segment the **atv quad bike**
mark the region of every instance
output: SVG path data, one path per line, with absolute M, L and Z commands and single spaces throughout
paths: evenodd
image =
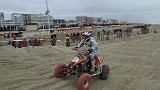
M 64 78 L 68 73 L 72 76 L 76 76 L 74 77 L 78 79 L 78 90 L 88 90 L 90 86 L 92 81 L 91 78 L 93 76 L 99 75 L 99 78 L 103 80 L 106 80 L 108 78 L 109 72 L 109 66 L 107 65 L 100 65 L 104 62 L 104 58 L 99 56 L 96 56 L 94 61 L 95 67 L 94 72 L 90 72 L 91 68 L 91 60 L 89 60 L 88 55 L 89 55 L 91 51 L 89 50 L 79 50 L 79 51 L 78 55 L 70 60 L 70 64 L 68 66 L 65 64 L 60 64 L 55 68 L 54 73 L 55 77 L 58 78 Z M 76 48 L 72 48 L 72 50 L 77 50 Z

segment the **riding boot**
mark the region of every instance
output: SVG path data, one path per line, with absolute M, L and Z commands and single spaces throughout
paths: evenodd
M 95 62 L 91 61 L 91 68 L 90 72 L 94 72 L 94 63 Z

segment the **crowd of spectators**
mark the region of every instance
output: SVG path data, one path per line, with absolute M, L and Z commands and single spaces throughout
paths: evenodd
M 25 28 L 20 26 L 1 26 L 0 29 L 0 31 L 25 31 Z

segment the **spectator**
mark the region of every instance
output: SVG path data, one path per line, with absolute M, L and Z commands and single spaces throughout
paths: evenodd
M 22 47 L 28 47 L 26 39 L 23 39 L 22 43 Z
M 100 32 L 97 32 L 97 38 L 99 41 L 100 37 Z
M 51 40 L 53 37 L 53 33 L 51 36 Z
M 75 38 L 77 44 L 78 41 L 78 33 L 75 33 Z
M 10 33 L 8 33 L 7 36 L 7 38 L 10 38 Z
M 7 36 L 6 33 L 4 33 L 4 40 Z
M 67 34 L 65 38 L 66 46 L 66 47 L 70 47 L 70 42 L 68 34 Z
M 110 34 L 110 29 L 109 30 L 108 28 L 107 33 Z
M 79 38 L 79 42 L 81 42 L 82 34 L 83 33 L 79 33 L 78 38 Z
M 105 35 L 105 31 L 106 30 L 102 29 L 103 35 Z
M 109 28 L 106 32 L 106 40 L 109 40 L 110 30 Z
M 22 46 L 22 41 L 18 41 L 18 48 L 21 48 Z
M 54 38 L 56 38 L 56 34 L 54 32 L 53 37 Z
M 43 45 L 42 40 L 43 39 L 39 38 L 39 46 L 42 46 Z
M 56 34 L 53 34 L 53 36 L 50 42 L 51 42 L 51 45 L 54 46 L 56 45 Z
M 8 29 L 4 26 L 3 29 L 5 31 Z
M 12 37 L 14 41 L 15 40 L 17 39 L 15 34 L 14 33 Z
M 3 31 L 3 29 L 4 28 L 0 27 L 0 31 Z
M 71 33 L 68 33 L 69 38 L 71 38 Z
M 70 37 L 71 41 L 72 39 L 72 34 L 73 36 L 72 32 L 69 37 Z
M 34 40 L 34 46 L 39 46 L 39 42 L 36 37 Z
M 71 37 L 73 43 L 75 40 L 75 33 L 73 33 Z
M 34 39 L 32 37 L 29 41 L 30 46 L 34 46 Z

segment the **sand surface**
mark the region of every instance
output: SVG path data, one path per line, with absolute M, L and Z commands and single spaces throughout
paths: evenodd
M 93 81 L 91 85 L 89 90 L 160 90 L 160 33 L 158 29 L 160 30 L 160 27 L 156 26 L 150 26 L 151 29 L 157 28 L 158 33 L 152 33 L 134 36 L 131 36 L 131 38 L 126 38 L 116 39 L 107 41 L 98 42 L 99 46 L 99 55 L 104 57 L 106 62 L 102 63 L 109 65 L 110 69 L 110 74 L 107 80 L 101 80 L 97 77 L 92 77 Z M 68 64 L 70 58 L 74 57 L 78 53 L 75 51 L 73 51 L 66 47 L 59 45 L 54 47 L 50 46 L 37 47 L 17 48 L 10 46 L 6 46 L 0 47 L 0 90 L 77 90 L 77 80 L 74 78 L 68 75 L 63 79 L 54 78 L 53 73 L 55 68 L 58 64 L 63 63 Z

